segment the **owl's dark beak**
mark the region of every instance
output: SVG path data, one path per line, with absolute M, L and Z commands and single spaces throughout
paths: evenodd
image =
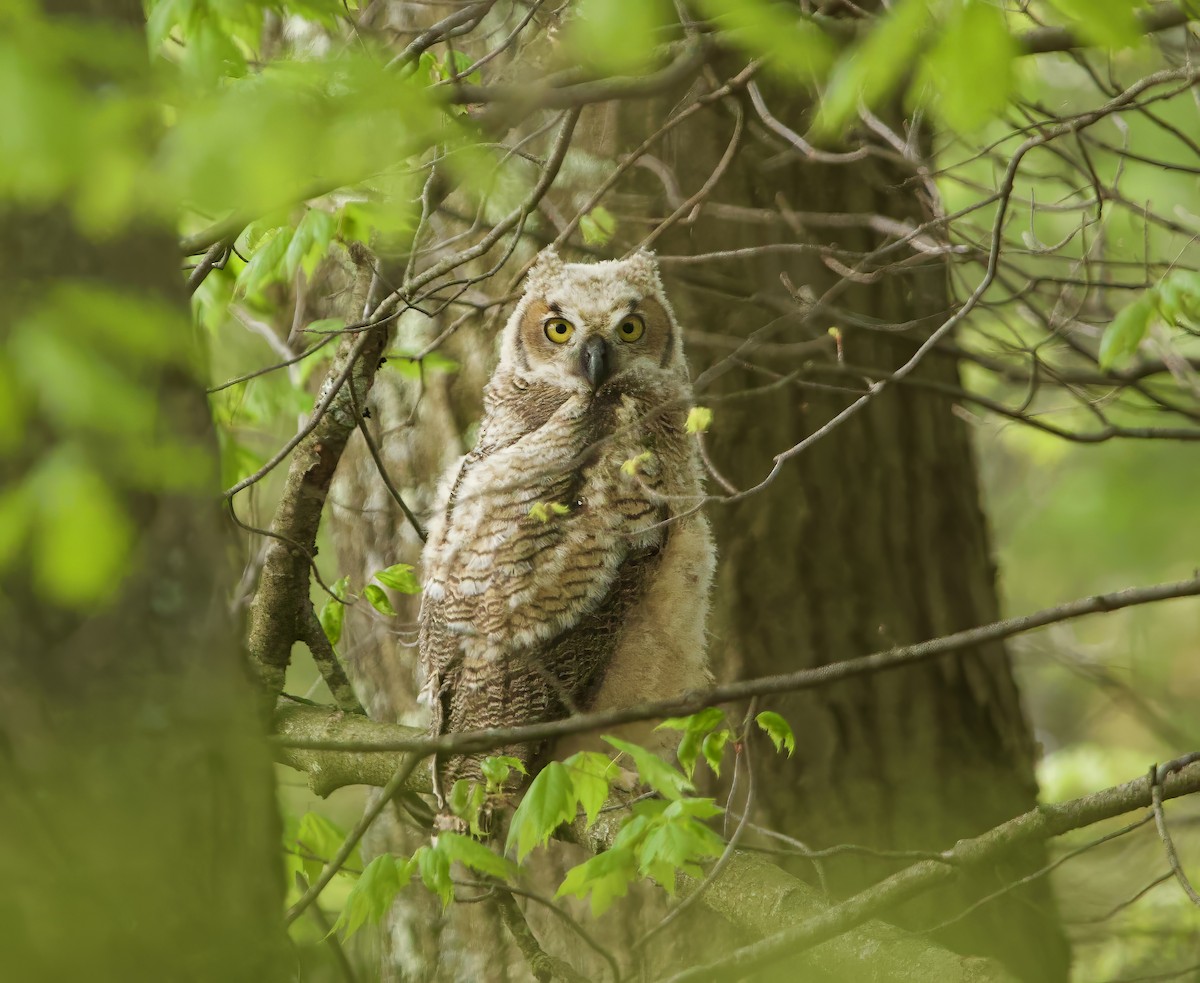
M 612 363 L 608 344 L 602 337 L 593 336 L 584 343 L 580 356 L 580 367 L 583 375 L 587 380 L 595 393 L 611 374 Z

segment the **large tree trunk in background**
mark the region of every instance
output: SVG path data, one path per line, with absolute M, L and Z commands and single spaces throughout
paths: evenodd
M 182 368 L 194 361 L 174 239 L 166 230 L 139 228 L 104 242 L 79 235 L 66 213 L 0 208 L 0 289 L 6 308 L 1 335 L 6 349 L 19 327 L 26 337 L 59 335 L 89 360 L 111 363 L 157 398 L 157 434 L 179 442 L 210 467 L 205 486 L 179 491 L 178 475 L 161 475 L 161 491 L 128 475 L 129 444 L 139 438 L 103 425 L 73 431 L 42 403 L 54 385 L 32 398 L 15 443 L 10 430 L 3 449 L 7 492 L 55 461 L 86 460 L 100 475 L 135 532 L 129 571 L 109 600 L 89 607 L 56 602 L 31 581 L 29 553 L 18 553 L 0 572 L 0 946 L 4 978 L 32 983 L 88 980 L 117 983 L 149 978 L 194 983 L 290 979 L 287 941 L 281 927 L 282 869 L 272 767 L 237 631 L 221 593 L 236 581 L 230 537 L 217 500 L 216 442 L 199 374 Z M 124 292 L 129 298 L 173 305 L 179 315 L 137 354 L 83 318 L 68 325 L 20 324 L 64 282 Z M 78 15 L 98 11 L 141 32 L 142 7 L 133 2 L 56 4 Z M 92 528 L 58 561 L 87 565 L 92 535 L 102 538 L 108 530 Z M 43 472 L 39 501 L 71 501 L 71 488 L 45 489 Z M 98 421 L 108 417 L 112 406 L 88 406 Z
M 710 653 L 720 678 L 751 677 L 828 663 L 990 621 L 997 616 L 994 574 L 968 430 L 946 397 L 915 387 L 890 387 L 870 406 L 785 469 L 771 486 L 739 505 L 709 507 L 720 550 Z M 1036 801 L 1033 745 L 1003 646 L 995 645 L 962 656 L 763 703 L 787 716 L 797 734 L 798 754 L 757 760 L 760 820 L 815 847 L 851 842 L 879 849 L 941 849 L 1030 808 Z M 372 419 L 394 478 L 419 512 L 428 508 L 436 475 L 465 445 L 493 357 L 493 337 L 476 321 L 458 330 L 446 352 L 463 365 L 456 375 L 431 377 L 419 402 L 413 385 L 381 373 Z M 712 195 L 714 202 L 778 211 L 780 191 L 791 210 L 883 215 L 898 220 L 925 218 L 908 172 L 872 159 L 829 167 L 796 160 L 768 169 L 763 163 L 783 146 L 749 139 Z M 808 256 L 775 253 L 704 267 L 664 267 L 667 286 L 686 330 L 697 333 L 689 347 L 694 374 L 730 350 L 713 345 L 713 333 L 739 339 L 795 306 L 779 282 L 780 272 L 820 294 L 837 276 Z M 837 306 L 883 328 L 861 328 L 828 308 L 779 327 L 771 341 L 794 342 L 823 337 L 831 324 L 841 328 L 848 362 L 886 370 L 902 363 L 950 306 L 945 269 L 936 262 L 844 292 Z M 755 483 L 769 470 L 772 457 L 821 425 L 851 398 L 846 392 L 796 385 L 751 398 L 714 402 L 713 453 L 718 465 L 739 488 Z M 1067 956 L 1052 897 L 1043 881 L 991 903 L 946 931 L 944 941 L 965 952 L 997 956 L 1030 981 L 1063 980 Z M 361 580 L 388 563 L 417 560 L 419 545 L 358 444 L 344 465 L 332 515 L 342 571 Z M 412 708 L 414 652 L 362 604 L 349 611 L 346 649 L 374 715 L 401 720 Z M 732 127 L 731 114 L 714 107 L 686 122 L 653 151 L 675 174 L 685 197 L 703 185 L 724 150 Z M 591 151 L 614 161 L 646 138 L 679 103 L 680 93 L 636 106 L 589 109 L 579 132 Z M 703 211 L 696 222 L 667 233 L 655 246 L 666 257 L 798 240 L 788 226 L 728 221 Z M 1044 853 L 1036 848 L 991 879 L 943 891 L 894 914 L 905 925 L 933 926 L 959 913 L 967 901 L 1041 865 Z M 620 186 L 617 254 L 639 239 L 645 227 L 628 216 L 664 216 L 673 210 L 657 180 L 644 171 Z M 837 895 L 849 894 L 894 869 L 896 862 L 851 853 L 825 862 L 827 886 Z M 829 352 L 788 358 L 776 350 L 746 356 L 781 376 L 812 361 L 836 370 Z M 810 239 L 863 250 L 881 241 L 866 230 L 817 230 Z M 771 381 L 763 374 L 737 368 L 707 392 L 735 393 Z M 776 114 L 801 129 L 801 97 L 767 93 Z M 955 384 L 956 365 L 942 356 L 923 365 L 918 377 Z M 861 377 L 813 375 L 819 383 L 861 389 Z M 407 321 L 417 348 L 434 333 L 430 326 Z M 416 620 L 413 599 L 401 619 Z M 795 870 L 811 878 L 811 864 Z
M 750 678 L 834 662 L 982 624 L 998 618 L 994 568 L 968 428 L 948 397 L 919 387 L 920 380 L 958 387 L 957 364 L 940 354 L 925 361 L 914 377 L 918 385 L 893 386 L 787 466 L 769 487 L 736 505 L 709 507 L 719 547 L 711 652 L 721 678 Z M 798 740 L 794 759 L 771 755 L 759 762 L 762 822 L 818 848 L 851 842 L 879 849 L 939 850 L 1036 805 L 1035 748 L 1003 644 L 997 643 L 953 657 L 763 702 L 789 719 Z M 833 304 L 771 332 L 771 342 L 827 341 L 823 354 L 747 353 L 745 360 L 776 375 L 738 369 L 722 376 L 715 390 L 735 394 L 798 370 L 801 382 L 748 398 L 714 403 L 713 456 L 717 465 L 739 489 L 755 484 L 769 472 L 773 457 L 820 427 L 866 388 L 861 374 L 829 372 L 837 365 L 828 327 L 841 330 L 845 363 L 875 369 L 875 380 L 907 361 L 920 341 L 953 310 L 945 266 L 934 260 L 849 287 Z M 932 217 L 912 168 L 869 159 L 840 164 L 766 163 L 785 147 L 779 140 L 751 138 L 712 197 L 721 203 L 765 210 L 876 215 L 915 225 Z M 1025 979 L 1063 980 L 1068 952 L 1045 879 L 991 903 L 938 936 L 959 951 L 998 957 Z M 761 253 L 713 266 L 748 299 L 732 300 L 706 289 L 684 292 L 679 304 L 686 327 L 743 338 L 791 303 L 779 274 L 820 297 L 840 277 L 811 253 Z M 658 240 L 661 253 L 687 255 L 798 240 L 786 224 L 757 225 L 719 219 L 709 212 Z M 702 185 L 727 145 L 733 122 L 728 113 L 686 124 L 669 136 L 661 154 L 687 196 Z M 1044 864 L 1040 846 L 988 878 L 934 894 L 895 913 L 894 920 L 911 927 L 934 926 L 960 913 L 968 901 Z M 901 864 L 859 854 L 824 860 L 825 883 L 837 895 L 852 894 Z M 869 229 L 815 228 L 806 240 L 866 252 L 884 241 Z M 805 113 L 795 94 L 766 92 L 773 113 L 803 133 Z M 627 113 L 621 145 L 634 145 L 661 115 Z M 694 372 L 728 353 L 691 347 Z M 661 199 L 651 212 L 670 213 Z

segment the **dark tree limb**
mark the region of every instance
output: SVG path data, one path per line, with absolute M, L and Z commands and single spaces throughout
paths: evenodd
M 845 679 L 895 669 L 952 653 L 970 650 L 982 644 L 1087 615 L 1117 610 L 1165 600 L 1200 595 L 1200 575 L 1192 579 L 1082 598 L 1030 614 L 1002 620 L 911 645 L 899 646 L 866 656 L 789 673 L 737 682 L 687 694 L 681 698 L 518 727 L 486 730 L 431 738 L 411 729 L 412 738 L 343 742 L 305 736 L 299 728 L 279 729 L 276 741 L 283 750 L 410 752 L 428 754 L 485 751 L 515 743 L 530 742 L 607 729 L 624 723 L 692 714 L 710 706 L 762 696 L 766 697 L 824 687 Z

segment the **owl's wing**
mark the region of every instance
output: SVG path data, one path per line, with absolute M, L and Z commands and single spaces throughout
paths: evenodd
M 443 520 L 427 551 L 427 578 L 422 606 L 420 647 L 434 734 L 524 724 L 560 718 L 587 706 L 611 659 L 626 612 L 637 597 L 666 531 L 632 539 L 628 530 L 655 524 L 663 506 L 650 500 L 648 485 L 631 477 L 601 492 L 591 485 L 582 499 L 578 471 L 496 494 L 482 493 L 456 498 L 455 490 L 487 488 L 470 470 L 484 465 L 468 459 L 450 492 Z M 440 791 L 448 793 L 457 777 L 477 777 L 479 756 L 455 756 L 438 763 Z M 531 763 L 541 749 L 524 745 L 500 751 Z
M 602 599 L 549 641 L 511 648 L 502 657 L 490 659 L 450 652 L 457 645 L 453 632 L 447 632 L 435 613 L 422 627 L 423 642 L 445 653 L 432 695 L 433 733 L 441 734 L 488 728 L 505 728 L 562 718 L 585 710 L 603 681 L 618 642 L 619 630 L 641 593 L 657 562 L 656 551 L 645 550 L 626 556 Z M 490 754 L 511 755 L 524 763 L 531 774 L 546 745 L 540 744 L 512 745 L 482 754 L 440 756 L 435 767 L 435 788 L 440 797 L 449 793 L 458 778 L 480 779 L 479 762 Z

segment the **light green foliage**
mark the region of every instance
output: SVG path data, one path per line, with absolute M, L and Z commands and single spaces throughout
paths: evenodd
M 686 775 L 690 780 L 693 776 L 696 762 L 708 737 L 725 722 L 725 713 L 717 707 L 709 707 L 691 716 L 680 718 L 669 718 L 658 725 L 657 729 L 671 729 L 683 732 L 677 751 L 677 757 Z M 713 758 L 710 753 L 715 754 L 717 763 L 713 770 L 719 774 L 720 751 L 728 737 L 729 732 L 725 730 L 726 738 L 718 743 L 714 741 L 710 746 L 710 752 L 705 753 L 706 760 L 713 766 Z
M 376 584 L 369 584 L 364 588 L 363 596 L 379 613 L 393 618 L 397 613 L 384 590 Z
M 492 792 L 499 791 L 508 782 L 510 775 L 514 770 L 522 775 L 528 775 L 526 767 L 519 759 L 511 756 L 500 755 L 487 757 L 481 764 L 481 771 L 487 784 L 487 791 Z
M 651 461 L 653 457 L 652 451 L 646 450 L 629 459 L 625 460 L 621 465 L 621 471 L 625 474 L 631 477 L 635 477 L 639 472 L 643 465 Z
M 445 908 L 453 901 L 453 888 L 450 871 L 452 862 L 445 850 L 437 849 L 436 845 L 432 847 L 422 847 L 417 850 L 413 858 L 416 862 L 421 878 L 427 889 L 439 897 Z
M 288 837 L 289 850 L 300 858 L 302 872 L 311 881 L 317 878 L 326 864 L 340 849 L 346 838 L 346 832 L 322 814 L 310 811 L 301 818 L 293 835 Z M 361 869 L 362 861 L 360 852 L 356 848 L 347 859 L 347 867 Z
M 421 380 L 426 372 L 451 374 L 458 371 L 460 367 L 458 362 L 436 350 L 418 357 L 414 355 L 401 353 L 389 355 L 387 364 L 407 379 Z
M 608 756 L 600 752 L 577 752 L 563 763 L 571 778 L 576 798 L 580 807 L 584 809 L 588 827 L 594 824 L 609 795 L 612 783 L 616 779 L 618 771 L 616 763 Z
M 720 856 L 724 848 L 722 839 L 702 822 L 722 813 L 711 799 L 695 798 L 670 801 L 652 800 L 635 803 L 632 808 L 633 815 L 617 834 L 610 849 L 571 869 L 557 892 L 557 896 L 588 897 L 593 915 L 600 916 L 609 908 L 614 900 L 626 894 L 630 883 L 642 877 L 650 877 L 673 895 L 678 872 L 695 877 L 703 874 L 698 864 L 704 860 Z
M 789 724 L 780 714 L 772 711 L 765 711 L 758 714 L 755 719 L 757 724 L 770 738 L 777 752 L 786 751 L 789 757 L 795 752 L 795 739 Z
M 863 40 L 841 56 L 830 75 L 824 98 L 821 103 L 816 122 L 817 130 L 827 134 L 837 133 L 855 117 L 860 103 L 873 106 L 895 87 L 905 72 L 911 68 L 931 19 L 931 6 L 929 0 L 898 0 Z
M 133 549 L 136 527 L 123 502 L 124 493 L 195 489 L 211 477 L 207 451 L 162 427 L 157 378 L 165 366 L 192 373 L 187 323 L 177 310 L 153 297 L 133 296 L 98 282 L 63 279 L 33 305 L 24 309 L 8 328 L 0 364 L 0 453 L 14 459 L 32 449 L 43 448 L 28 469 L 0 492 L 0 514 L 5 519 L 0 539 L 0 565 L 15 564 L 27 555 L 37 590 L 62 605 L 80 608 L 105 600 L 119 588 Z
M 331 645 L 336 646 L 339 642 L 343 631 L 345 615 L 345 604 L 339 598 L 345 599 L 349 583 L 349 576 L 344 576 L 333 584 L 331 589 L 335 597 L 328 598 L 319 612 L 318 619 L 325 634 Z
M 772 0 L 698 0 L 696 6 L 735 45 L 753 57 L 766 57 L 768 69 L 774 74 L 790 80 L 808 81 L 824 74 L 833 60 L 834 43 L 817 24 L 795 16 L 795 10 Z
M 515 845 L 518 862 L 522 862 L 535 846 L 543 845 L 560 825 L 573 820 L 576 815 L 578 800 L 571 773 L 562 762 L 551 762 L 535 776 L 511 820 L 505 849 L 506 853 L 511 852 Z
M 393 565 L 375 573 L 374 578 L 387 587 L 406 594 L 420 594 L 421 586 L 414 569 L 411 565 L 402 563 Z
M 1183 325 L 1194 330 L 1200 320 L 1200 273 L 1187 270 L 1174 270 L 1161 281 L 1118 312 L 1103 334 L 1099 350 L 1099 362 L 1102 368 L 1108 368 L 1124 357 L 1134 353 L 1155 321 L 1160 321 L 1172 326 Z
M 966 0 L 951 4 L 936 41 L 922 64 L 922 78 L 927 85 L 933 109 L 948 127 L 964 132 L 973 131 L 1001 112 L 1007 104 L 1013 84 L 1013 61 L 1017 53 L 1017 46 L 1000 8 L 985 0 Z
M 566 34 L 565 45 L 572 60 L 610 74 L 634 74 L 648 70 L 653 66 L 661 32 L 669 22 L 672 10 L 665 0 L 583 0 L 575 6 Z
M 569 514 L 571 510 L 568 505 L 557 502 L 544 503 L 535 501 L 528 511 L 529 517 L 539 522 L 545 523 L 550 521 L 553 516 L 560 516 Z
M 1123 48 L 1139 43 L 1142 37 L 1142 32 L 1134 11 L 1144 5 L 1138 0 L 1050 0 L 1051 4 L 1088 43 L 1113 48 Z
M 607 244 L 611 239 L 616 230 L 616 220 L 608 210 L 602 206 L 597 206 L 580 218 L 579 228 L 586 244 L 601 246 Z
M 704 433 L 708 431 L 713 419 L 713 413 L 710 408 L 702 406 L 696 406 L 689 409 L 685 424 L 685 431 L 689 434 Z
M 669 799 L 677 800 L 683 797 L 684 793 L 692 790 L 693 786 L 687 778 L 648 749 L 624 740 L 609 736 L 604 736 L 605 741 L 632 758 L 642 782 Z
M 390 908 L 398 893 L 409 884 L 418 862 L 388 854 L 382 854 L 372 860 L 357 880 L 349 894 L 334 926 L 334 930 L 340 932 L 343 938 L 350 938 L 363 924 L 379 922 Z

